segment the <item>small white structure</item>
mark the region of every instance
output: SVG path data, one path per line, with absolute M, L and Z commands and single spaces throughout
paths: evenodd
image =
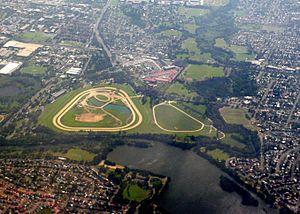
M 75 68 L 73 67 L 69 69 L 66 73 L 66 74 L 74 76 L 76 76 L 80 75 L 80 74 L 82 70 L 81 68 Z
M 0 74 L 6 75 L 10 75 L 14 72 L 18 70 L 22 65 L 22 63 L 20 62 L 11 62 L 13 63 L 9 63 L 3 67 L 0 71 Z

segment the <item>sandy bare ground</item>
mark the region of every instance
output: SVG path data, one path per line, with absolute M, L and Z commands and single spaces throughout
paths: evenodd
M 5 116 L 4 115 L 0 115 L 0 124 L 5 118 Z
M 7 42 L 3 47 L 8 48 L 6 47 L 11 47 L 18 48 L 19 50 L 17 54 L 17 56 L 26 57 L 30 56 L 33 52 L 37 50 L 39 48 L 44 46 L 42 45 L 30 43 L 25 43 L 12 40 L 12 41 Z
M 76 120 L 82 122 L 99 122 L 103 120 L 105 115 L 101 114 L 86 113 L 84 114 L 76 115 L 75 121 Z

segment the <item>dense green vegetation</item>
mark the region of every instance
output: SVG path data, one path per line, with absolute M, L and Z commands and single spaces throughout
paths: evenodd
M 32 96 L 40 87 L 40 80 L 37 78 L 32 77 L 28 76 L 0 76 L 0 113 L 10 113 L 19 109 L 24 103 L 29 101 Z
M 236 3 L 235 1 L 230 1 L 226 6 L 222 7 L 213 8 L 212 11 L 205 16 L 196 17 L 195 20 L 197 25 L 202 27 L 197 28 L 196 36 L 196 40 L 199 48 L 203 52 L 211 53 L 212 57 L 216 60 L 220 62 L 224 62 L 224 63 L 228 62 L 230 58 L 232 58 L 233 54 L 227 51 L 220 48 L 214 47 L 215 41 L 218 38 L 224 38 L 225 40 L 229 39 L 232 34 L 237 30 L 234 24 L 234 18 L 231 13 L 232 7 L 233 9 Z

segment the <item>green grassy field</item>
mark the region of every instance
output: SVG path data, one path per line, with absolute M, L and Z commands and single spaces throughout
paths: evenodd
M 200 52 L 200 51 L 197 46 L 197 44 L 194 38 L 189 38 L 185 40 L 184 40 L 182 44 L 182 48 L 190 52 L 191 53 L 196 53 Z
M 184 29 L 189 32 L 193 34 L 195 34 L 196 30 L 198 26 L 195 24 L 184 24 Z
M 171 94 L 176 94 L 180 96 L 183 96 L 192 98 L 198 95 L 197 94 L 197 93 L 189 91 L 183 84 L 177 83 L 173 83 L 175 84 L 171 84 L 169 88 L 166 91 L 166 93 Z
M 111 103 L 107 105 L 103 108 L 105 110 L 99 109 L 84 108 L 76 105 L 72 108 L 63 116 L 61 121 L 65 125 L 72 127 L 89 127 L 93 128 L 100 127 L 119 127 L 119 126 L 127 124 L 129 120 L 131 117 L 131 112 L 129 108 L 124 105 L 121 101 L 115 103 Z M 84 114 L 86 113 L 91 113 L 100 115 L 104 115 L 104 117 L 102 121 L 96 122 L 84 122 L 76 120 L 76 116 L 79 115 Z M 105 103 L 99 101 L 93 97 L 87 100 L 88 105 L 89 104 L 98 107 L 103 105 Z M 112 116 L 116 117 L 120 120 L 118 120 Z M 111 114 L 108 114 L 104 111 L 106 111 Z M 112 114 L 113 116 L 109 115 Z
M 229 0 L 204 0 L 204 5 L 213 6 L 226 6 L 224 5 L 228 4 Z
M 247 146 L 246 145 L 233 138 L 232 137 L 233 134 L 229 134 L 227 133 L 225 137 L 225 138 L 222 139 L 221 142 L 228 145 L 233 148 L 243 149 Z
M 212 58 L 210 53 L 202 53 L 204 54 L 199 54 L 191 55 L 190 58 L 191 60 L 199 62 L 205 62 L 205 63 L 209 61 L 213 61 L 213 58 Z
M 149 98 L 147 98 L 147 102 L 143 105 L 140 97 L 136 97 L 131 99 L 135 104 L 143 116 L 143 120 L 141 125 L 131 130 L 128 130 L 127 133 L 138 133 L 143 134 L 141 133 L 164 134 L 170 134 L 170 132 L 165 131 L 159 128 L 154 122 L 153 114 L 152 109 Z M 88 89 L 87 88 L 83 89 L 78 89 L 74 91 L 68 93 L 58 98 L 58 100 L 51 104 L 47 105 L 44 111 L 39 118 L 39 124 L 46 127 L 50 128 L 55 131 L 62 132 L 61 130 L 54 127 L 52 123 L 52 119 L 62 107 L 66 105 L 72 98 L 82 91 Z M 187 123 L 189 128 L 195 126 L 197 130 L 202 125 L 198 123 L 189 118 L 185 115 L 173 108 L 171 109 L 174 115 L 171 116 L 177 118 L 178 127 L 185 127 Z M 209 127 L 205 127 L 200 131 L 192 134 L 199 136 L 207 136 L 212 138 L 216 137 L 216 131 Z M 127 92 L 130 97 L 135 95 L 132 88 L 127 85 L 123 85 L 113 84 L 112 87 L 116 87 L 121 88 Z M 183 136 L 190 135 L 190 133 L 181 133 L 177 135 Z M 203 111 L 204 111 L 204 107 L 198 107 Z M 166 117 L 164 114 L 162 118 L 163 121 Z M 197 118 L 202 121 L 201 117 L 195 117 Z M 169 125 L 174 128 L 174 124 Z M 185 121 L 182 125 L 181 120 Z M 72 120 L 74 120 L 74 116 Z M 74 124 L 71 125 L 74 126 Z
M 198 62 L 202 62 L 206 63 L 214 61 L 213 58 L 212 58 L 210 53 L 195 54 L 193 53 L 185 54 L 187 53 L 183 53 L 181 54 L 177 54 L 176 57 L 178 59 L 188 59 Z
M 144 200 L 150 195 L 150 191 L 149 190 L 145 190 L 138 186 L 139 185 L 134 184 L 130 184 L 124 189 L 123 193 L 123 197 L 131 201 L 135 201 L 140 202 Z
M 284 32 L 284 28 L 279 26 L 267 25 L 263 25 L 262 27 L 262 31 L 263 30 L 270 32 L 282 33 Z
M 61 131 L 55 127 L 52 122 L 53 117 L 57 114 L 59 110 L 65 106 L 69 101 L 79 93 L 86 89 L 86 88 L 84 89 L 78 89 L 68 93 L 58 98 L 55 102 L 50 104 L 45 107 L 45 109 L 38 119 L 38 123 L 43 126 L 50 128 L 56 131 Z
M 181 37 L 182 33 L 182 32 L 175 30 L 166 30 L 159 33 L 163 36 L 172 37 L 173 36 L 177 37 Z
M 185 79 L 189 81 L 194 80 L 203 80 L 214 77 L 220 77 L 224 76 L 224 74 L 223 67 L 214 67 L 207 65 L 201 65 L 192 64 L 188 65 L 184 72 L 184 75 Z
M 236 108 L 224 107 L 220 109 L 221 116 L 222 116 L 226 123 L 233 124 L 243 125 L 245 127 L 251 130 L 257 130 L 257 126 L 256 128 L 254 125 L 252 125 L 250 120 L 246 118 L 246 115 L 247 109 L 242 108 L 234 109 Z
M 42 43 L 50 40 L 51 38 L 52 37 L 48 36 L 42 32 L 26 32 L 19 35 L 20 40 L 21 39 L 29 42 L 38 43 Z
M 71 160 L 80 161 L 92 161 L 96 154 L 91 153 L 85 150 L 84 150 L 77 148 L 72 148 L 67 151 L 67 153 L 55 152 L 50 152 L 51 155 L 59 157 L 63 157 L 67 158 Z
M 178 11 L 180 13 L 178 14 L 187 17 L 185 18 L 190 18 L 197 17 L 205 15 L 209 13 L 209 10 L 207 9 L 197 8 L 193 8 L 181 6 Z
M 119 0 L 111 0 L 110 2 L 111 6 L 117 6 L 119 2 Z
M 47 69 L 44 67 L 32 64 L 29 64 L 28 66 L 21 68 L 20 72 L 23 73 L 35 75 L 42 75 L 46 73 Z
M 102 102 L 93 97 L 91 98 L 87 101 L 88 106 L 89 105 L 96 106 L 96 107 L 100 107 L 104 105 L 105 103 L 106 102 Z
M 226 153 L 223 151 L 219 149 L 215 149 L 213 150 L 209 150 L 208 149 L 207 154 L 210 156 L 214 159 L 220 161 L 225 161 L 229 158 L 231 157 Z
M 203 115 L 206 113 L 207 109 L 208 108 L 204 105 L 195 105 L 191 103 L 185 102 L 183 105 L 188 107 L 196 111 L 197 112 L 198 112 Z
M 251 54 L 248 53 L 248 51 L 247 47 L 243 46 L 233 45 L 228 45 L 224 39 L 222 38 L 217 38 L 215 42 L 215 47 L 218 47 L 227 50 L 231 51 L 235 54 L 234 59 L 234 60 L 238 61 L 253 60 L 255 59 L 255 55 Z
M 80 42 L 72 41 L 61 41 L 60 44 L 61 45 L 73 47 L 84 47 L 85 44 Z
M 169 105 L 160 105 L 155 109 L 155 113 L 157 120 L 158 123 L 164 128 L 169 130 L 178 131 L 185 130 L 189 131 L 193 131 L 199 129 L 202 125 L 196 121 L 190 118 L 186 115 L 180 112 L 176 109 Z

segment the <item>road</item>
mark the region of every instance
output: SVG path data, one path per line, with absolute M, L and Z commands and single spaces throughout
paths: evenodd
M 256 108 L 255 112 L 252 118 L 255 119 L 258 112 L 259 108 L 263 103 L 265 99 L 266 99 L 268 95 L 270 90 L 274 87 L 275 83 L 274 85 L 275 81 L 273 79 L 268 85 L 266 90 L 262 97 L 262 98 L 258 104 Z
M 289 115 L 287 122 L 287 126 L 289 126 L 291 121 L 292 116 L 294 112 L 296 109 L 298 103 L 300 99 L 300 93 L 299 93 L 296 99 L 294 105 L 293 103 L 293 107 Z
M 94 26 L 94 34 L 98 42 L 103 48 L 103 49 L 106 53 L 109 58 L 112 65 L 114 66 L 115 64 L 114 60 L 112 59 L 112 55 L 109 49 L 104 42 L 101 36 L 99 31 L 99 27 L 101 23 L 103 17 L 105 13 L 110 5 L 110 0 L 108 0 L 103 8 L 99 17 L 97 20 L 95 25 Z

